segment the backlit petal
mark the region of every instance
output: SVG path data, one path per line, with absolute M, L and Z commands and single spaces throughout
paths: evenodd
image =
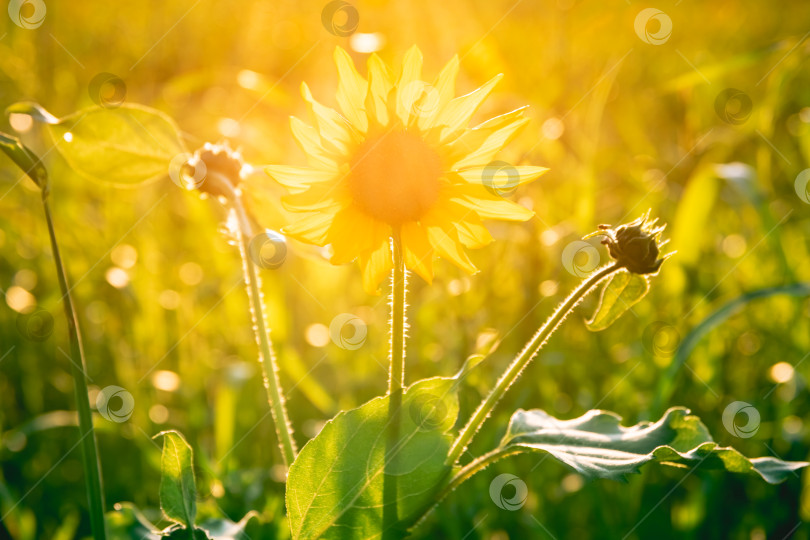
M 389 120 L 387 106 L 387 100 L 393 86 L 393 80 L 389 69 L 375 52 L 368 58 L 368 90 L 366 98 L 365 107 L 368 115 L 369 121 L 375 121 L 378 125 L 383 126 L 387 125 Z
M 534 212 L 501 196 L 492 193 L 483 187 L 470 184 L 465 185 L 454 185 L 447 189 L 452 192 L 447 196 L 453 201 L 473 210 L 483 219 L 496 219 L 512 221 L 526 221 L 534 217 Z
M 455 172 L 454 176 L 459 177 L 471 184 L 480 185 L 490 189 L 496 194 L 508 192 L 517 187 L 532 181 L 548 171 L 546 167 L 526 166 L 513 166 L 496 162 L 487 166 L 472 167 Z
M 369 294 L 377 295 L 380 293 L 379 289 L 379 285 L 389 274 L 393 267 L 391 251 L 387 237 L 373 252 L 360 255 L 359 260 L 362 272 L 364 290 Z
M 409 123 L 410 116 L 413 109 L 413 103 L 421 95 L 424 84 L 420 81 L 423 58 L 420 50 L 414 45 L 406 52 L 399 78 L 396 84 L 397 92 L 396 112 L 402 123 L 406 125 Z
M 361 132 L 366 132 L 368 127 L 368 121 L 365 110 L 365 101 L 368 83 L 358 72 L 349 54 L 342 47 L 336 47 L 334 54 L 334 59 L 337 67 L 339 80 L 336 98 L 344 116 Z
M 338 157 L 332 152 L 328 151 L 322 146 L 320 137 L 317 130 L 295 117 L 291 117 L 290 122 L 292 134 L 302 149 L 306 153 L 309 165 L 338 173 Z
M 448 142 L 462 133 L 464 127 L 469 123 L 470 119 L 493 89 L 497 82 L 502 78 L 502 74 L 499 74 L 481 87 L 466 95 L 455 98 L 444 106 L 438 116 L 435 122 L 436 127 L 441 126 L 439 138 L 440 142 Z
M 341 154 L 346 154 L 354 143 L 359 142 L 360 138 L 352 129 L 346 120 L 336 111 L 317 102 L 312 95 L 306 83 L 302 83 L 301 88 L 302 95 L 309 106 L 311 114 L 315 122 L 320 135 L 323 147 L 327 149 L 331 147 Z
M 283 186 L 290 190 L 306 190 L 310 185 L 337 181 L 338 175 L 334 172 L 326 170 L 309 168 L 278 165 L 265 166 L 265 172 L 277 182 Z
M 492 161 L 500 150 L 513 139 L 531 119 L 522 117 L 522 109 L 495 118 L 473 129 L 465 131 L 452 145 L 451 156 L 452 168 L 457 169 L 479 165 L 485 165 Z M 500 119 L 506 120 L 505 122 L 495 121 Z
M 332 221 L 334 217 L 334 213 L 319 212 L 297 218 L 293 223 L 282 228 L 282 233 L 291 237 L 320 246 L 324 246 L 327 242 L 327 233 Z
M 388 240 L 390 229 L 352 206 L 348 206 L 337 213 L 327 236 L 328 243 L 332 245 L 333 255 L 330 261 L 334 264 L 343 264 L 353 260 L 363 253 L 369 253 L 378 247 L 383 242 Z
M 401 239 L 403 250 L 403 256 L 406 267 L 414 271 L 428 283 L 432 283 L 433 273 L 433 261 L 434 253 L 429 241 L 426 231 L 419 223 L 405 223 L 401 228 Z
M 435 210 L 424 219 L 423 224 L 427 233 L 428 239 L 438 255 L 448 260 L 469 273 L 476 273 L 477 269 L 470 260 L 462 248 L 457 233 L 452 223 L 443 216 L 441 212 Z

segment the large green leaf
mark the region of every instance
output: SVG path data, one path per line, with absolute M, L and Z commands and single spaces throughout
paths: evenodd
M 164 431 L 156 436 L 163 436 L 163 448 L 161 462 L 160 503 L 163 511 L 167 518 L 193 530 L 196 517 L 196 486 L 193 468 L 193 455 L 192 450 L 181 434 L 175 431 Z
M 355 409 L 340 413 L 326 424 L 321 432 L 305 446 L 291 467 L 288 475 L 286 498 L 293 539 L 368 539 L 393 536 L 404 537 L 406 529 L 424 512 L 446 480 L 452 468 L 445 463 L 452 440 L 450 433 L 458 415 L 457 378 L 428 378 L 415 383 L 406 390 L 402 400 L 400 435 L 391 452 L 387 453 L 388 397 L 378 397 Z M 397 519 L 395 523 L 383 523 L 383 489 L 387 473 L 396 477 L 396 497 Z
M 585 322 L 588 330 L 597 331 L 606 329 L 624 313 L 643 298 L 649 290 L 649 283 L 646 277 L 623 270 L 612 275 L 602 291 L 598 306 L 591 320 Z
M 39 158 L 16 137 L 0 132 L 0 148 L 23 172 L 27 174 L 44 193 L 47 194 L 48 184 L 47 170 L 41 162 Z
M 131 503 L 117 503 L 114 511 L 107 513 L 105 517 L 107 526 L 108 540 L 160 540 L 166 538 L 175 538 L 183 540 L 209 540 L 250 540 L 257 537 L 251 535 L 257 532 L 252 530 L 250 536 L 246 530 L 252 520 L 255 525 L 258 513 L 254 511 L 249 512 L 237 523 L 225 518 L 207 518 L 194 530 L 175 524 L 163 530 L 159 530 L 155 525 L 150 522 L 136 506 Z
M 656 423 L 643 422 L 629 427 L 621 427 L 621 417 L 612 412 L 593 410 L 574 420 L 559 420 L 540 410 L 518 410 L 512 417 L 507 431 L 498 449 L 505 454 L 521 450 L 546 452 L 586 477 L 623 480 L 626 474 L 638 472 L 639 466 L 652 461 L 667 464 L 681 464 L 698 468 L 721 468 L 738 473 L 756 473 L 769 483 L 780 483 L 796 470 L 809 465 L 805 462 L 787 462 L 771 457 L 749 459 L 731 447 L 722 447 L 715 443 L 704 424 L 684 408 L 672 408 Z
M 186 152 L 178 127 L 172 119 L 160 111 L 137 104 L 124 104 L 116 108 L 96 106 L 81 110 L 63 118 L 57 118 L 35 103 L 25 102 L 12 105 L 7 109 L 6 113 L 27 114 L 46 125 L 58 150 L 77 173 L 88 178 L 117 185 L 133 185 L 167 176 L 172 159 Z

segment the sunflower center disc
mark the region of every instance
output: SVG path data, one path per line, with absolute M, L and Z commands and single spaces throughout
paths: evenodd
M 439 180 L 442 170 L 440 157 L 420 137 L 406 132 L 391 132 L 365 141 L 357 150 L 351 164 L 348 182 L 353 199 L 363 211 L 376 219 L 394 225 L 418 220 L 430 209 L 437 199 L 440 185 Z

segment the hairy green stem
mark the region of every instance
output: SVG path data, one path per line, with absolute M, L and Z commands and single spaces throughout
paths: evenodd
M 106 540 L 106 533 L 104 517 L 105 509 L 103 494 L 102 481 L 97 445 L 94 431 L 86 378 L 86 362 L 78 324 L 78 320 L 71 296 L 66 273 L 57 243 L 50 207 L 46 192 L 43 192 L 43 206 L 66 317 L 70 340 L 71 358 L 71 367 L 78 413 L 83 465 L 87 486 L 92 534 L 95 540 Z
M 493 389 L 481 403 L 454 442 L 448 454 L 448 464 L 455 464 L 460 458 L 469 443 L 504 394 L 520 375 L 525 368 L 536 355 L 550 336 L 576 305 L 601 281 L 622 267 L 616 264 L 612 264 L 596 271 L 585 280 L 559 305 L 551 316 L 539 329 L 502 375 Z
M 287 412 L 278 373 L 277 362 L 270 339 L 261 289 L 260 279 L 253 261 L 250 256 L 250 238 L 252 234 L 252 228 L 240 196 L 226 179 L 222 178 L 220 180 L 227 183 L 226 187 L 230 190 L 229 200 L 237 220 L 237 232 L 244 273 L 249 299 L 254 331 L 260 351 L 259 358 L 264 382 L 280 448 L 285 465 L 289 468 L 295 459 L 297 450 Z
M 388 392 L 389 398 L 388 421 L 385 467 L 390 470 L 384 475 L 383 498 L 383 539 L 396 537 L 396 524 L 398 520 L 397 489 L 397 477 L 390 469 L 393 465 L 399 450 L 398 445 L 401 420 L 400 416 L 404 385 L 405 359 L 406 283 L 406 277 L 399 234 L 396 230 L 392 237 L 393 272 L 391 300 L 391 334 L 389 380 Z

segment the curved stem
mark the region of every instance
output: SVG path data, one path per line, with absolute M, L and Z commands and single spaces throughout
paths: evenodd
M 393 466 L 398 450 L 398 442 L 400 434 L 400 412 L 404 388 L 405 354 L 406 288 L 406 278 L 399 232 L 395 231 L 392 238 L 393 271 L 391 301 L 391 342 L 390 349 L 388 426 L 385 467 L 389 468 Z M 383 496 L 383 539 L 395 534 L 398 517 L 397 492 L 397 476 L 390 470 L 384 475 Z
M 66 273 L 56 239 L 54 227 L 47 195 L 43 192 L 43 206 L 66 317 L 70 340 L 71 356 L 71 365 L 78 416 L 83 465 L 87 485 L 91 528 L 94 540 L 106 540 L 106 533 L 104 515 L 105 509 L 100 466 L 86 379 L 86 363 L 76 313 L 71 296 Z
M 476 458 L 461 468 L 456 472 L 448 483 L 437 496 L 434 502 L 437 504 L 464 482 L 491 464 L 500 459 L 513 455 L 518 454 L 526 450 L 519 448 L 513 448 L 509 449 L 498 448 Z
M 249 246 L 252 228 L 239 194 L 227 182 L 231 192 L 229 199 L 237 219 L 237 232 L 245 279 L 248 292 L 255 336 L 260 350 L 259 358 L 265 387 L 284 463 L 288 468 L 295 459 L 297 452 L 292 429 L 286 409 L 278 373 L 278 368 L 269 335 L 261 289 L 260 279 L 250 255 Z
M 554 312 L 535 334 L 502 375 L 496 385 L 485 399 L 480 404 L 453 444 L 448 455 L 448 464 L 455 464 L 464 452 L 471 439 L 485 421 L 503 395 L 520 375 L 525 368 L 535 356 L 558 326 L 578 303 L 602 280 L 623 267 L 616 264 L 612 264 L 596 271 L 579 285 Z

